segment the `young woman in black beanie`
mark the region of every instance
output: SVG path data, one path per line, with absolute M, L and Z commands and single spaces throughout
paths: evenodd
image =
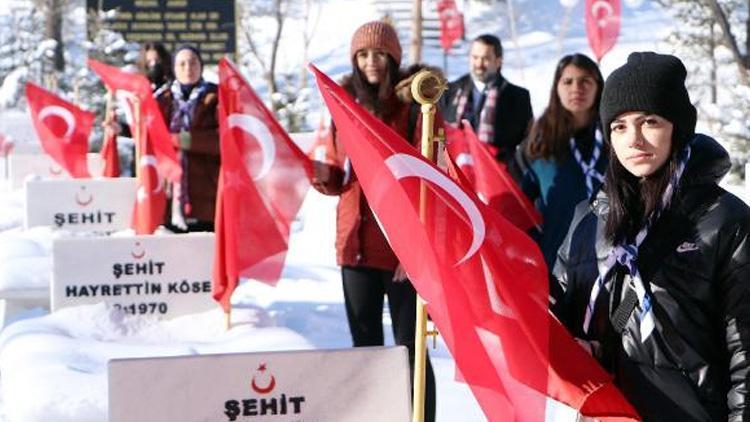
M 558 254 L 552 288 L 555 314 L 614 377 L 616 383 L 646 421 L 750 421 L 748 402 L 748 348 L 750 344 L 750 210 L 741 200 L 719 187 L 718 182 L 731 166 L 727 152 L 711 137 L 695 133 L 696 113 L 685 87 L 686 68 L 677 57 L 646 52 L 630 54 L 626 64 L 613 72 L 605 83 L 601 106 L 601 120 L 610 147 L 610 163 L 601 193 L 578 206 L 570 231 Z

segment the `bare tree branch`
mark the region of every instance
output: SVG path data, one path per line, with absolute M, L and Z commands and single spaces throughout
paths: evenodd
M 736 39 L 731 31 L 731 27 L 726 15 L 717 0 L 705 0 L 720 28 L 725 45 L 729 48 L 738 67 L 744 85 L 750 85 L 750 78 L 748 74 L 749 67 L 746 58 L 740 52 Z M 748 25 L 750 25 L 750 21 L 748 21 Z
M 309 59 L 309 47 L 319 24 L 321 15 L 321 4 L 315 0 L 305 0 L 304 19 L 305 26 L 303 33 L 303 59 L 300 71 L 299 80 L 299 86 L 300 90 L 306 88 L 307 84 L 307 70 L 306 66 Z M 317 6 L 314 13 L 313 11 L 313 3 Z
M 277 25 L 275 34 L 272 45 L 271 58 L 269 72 L 266 79 L 268 80 L 270 93 L 272 94 L 278 91 L 278 89 L 275 78 L 275 74 L 277 58 L 277 55 L 286 14 L 283 6 L 284 0 L 274 0 L 275 8 L 274 15 Z

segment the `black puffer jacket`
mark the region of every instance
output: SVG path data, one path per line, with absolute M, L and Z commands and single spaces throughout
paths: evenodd
M 615 333 L 610 315 L 622 296 L 623 271 L 614 271 L 598 299 L 588 335 L 584 335 L 582 325 L 592 286 L 612 246 L 602 233 L 608 209 L 607 197 L 601 192 L 592 202 L 579 204 L 568 236 L 560 249 L 553 273 L 557 282 L 550 287 L 556 300 L 553 310 L 574 336 L 593 342 L 595 355 L 606 369 L 614 375 L 616 383 L 646 421 L 750 421 L 748 356 L 750 344 L 750 210 L 741 200 L 719 187 L 717 183 L 730 168 L 729 158 L 725 150 L 709 137 L 697 135 L 693 143 L 691 158 L 670 206 L 652 228 L 640 248 L 638 266 L 642 278 L 653 299 L 656 328 L 646 342 L 641 341 L 637 318 L 638 308 L 631 314 L 621 334 Z

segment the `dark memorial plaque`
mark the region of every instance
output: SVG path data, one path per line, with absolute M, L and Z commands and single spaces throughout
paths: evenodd
M 170 52 L 177 46 L 184 44 L 190 44 L 198 47 L 205 62 L 215 64 L 227 54 L 235 54 L 236 41 L 235 0 L 87 0 L 88 11 L 118 9 L 117 17 L 108 27 L 113 30 L 122 33 L 127 41 L 142 43 L 147 42 L 162 42 Z

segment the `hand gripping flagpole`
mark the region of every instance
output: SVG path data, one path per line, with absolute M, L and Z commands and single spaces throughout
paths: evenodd
M 436 109 L 435 105 L 447 87 L 446 81 L 436 73 L 427 70 L 423 70 L 415 75 L 411 83 L 411 93 L 415 100 L 421 104 L 422 121 L 421 148 L 422 156 L 435 163 L 435 152 L 434 143 L 436 139 L 433 128 L 435 120 Z M 437 336 L 437 330 L 427 331 L 427 314 L 426 305 L 423 299 L 417 294 L 416 315 L 415 350 L 415 356 L 413 386 L 413 415 L 412 422 L 424 422 L 425 387 L 426 371 L 426 336 Z M 420 187 L 420 219 L 424 224 L 427 219 L 427 182 L 422 179 Z

